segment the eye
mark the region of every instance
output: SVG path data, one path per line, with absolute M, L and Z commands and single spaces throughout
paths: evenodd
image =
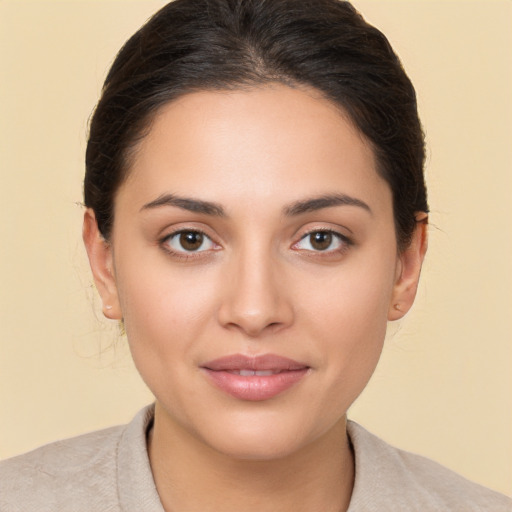
M 313 231 L 308 233 L 297 243 L 292 247 L 294 248 L 308 251 L 323 252 L 333 252 L 341 250 L 351 243 L 344 235 L 331 231 L 318 230 L 320 231 Z
M 199 231 L 189 230 L 182 230 L 172 234 L 164 239 L 163 243 L 173 252 L 181 253 L 200 252 L 211 250 L 216 246 L 212 240 L 205 234 Z

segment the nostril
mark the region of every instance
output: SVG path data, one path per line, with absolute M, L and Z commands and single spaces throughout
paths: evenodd
M 259 267 L 255 268 L 250 262 L 243 260 L 243 268 L 230 277 L 225 284 L 218 306 L 217 317 L 221 325 L 226 328 L 240 330 L 250 337 L 255 338 L 264 333 L 274 333 L 293 322 L 293 311 L 291 299 L 282 291 L 287 289 L 275 280 L 270 278 L 271 268 L 263 267 L 259 261 Z

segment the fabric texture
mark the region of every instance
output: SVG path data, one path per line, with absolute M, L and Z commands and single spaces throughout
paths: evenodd
M 125 426 L 115 427 L 50 444 L 28 453 L 0 462 L 0 512 L 164 512 L 153 480 L 146 447 L 146 433 L 153 420 L 154 406 L 149 406 L 139 412 L 132 422 Z M 348 512 L 434 512 L 441 511 L 464 512 L 512 512 L 512 500 L 469 481 L 428 459 L 393 448 L 355 423 L 348 421 L 348 432 L 355 454 L 356 473 L 353 493 Z

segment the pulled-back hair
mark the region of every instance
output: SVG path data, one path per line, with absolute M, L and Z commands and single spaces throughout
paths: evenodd
M 414 229 L 416 212 L 428 211 L 423 171 L 425 151 L 422 128 L 418 117 L 415 91 L 385 36 L 379 30 L 365 22 L 349 2 L 338 0 L 175 0 L 164 7 L 127 41 L 117 56 L 105 81 L 101 98 L 92 117 L 86 156 L 84 191 L 85 204 L 95 211 L 100 232 L 108 240 L 112 227 L 115 195 L 130 166 L 132 151 L 146 133 L 156 113 L 163 105 L 189 92 L 205 90 L 232 90 L 271 83 L 313 87 L 345 112 L 370 142 L 375 154 L 379 174 L 387 181 L 392 191 L 398 248 L 406 248 Z

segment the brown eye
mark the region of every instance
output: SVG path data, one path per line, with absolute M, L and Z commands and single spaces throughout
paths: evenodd
M 312 231 L 303 236 L 301 240 L 293 246 L 294 249 L 303 250 L 310 252 L 320 252 L 333 253 L 338 252 L 351 245 L 351 241 L 345 236 L 334 231 L 324 230 L 319 231 Z
M 312 248 L 319 251 L 323 251 L 327 249 L 331 246 L 333 239 L 332 233 L 328 232 L 316 232 L 310 234 L 310 241 Z
M 179 238 L 179 242 L 182 248 L 188 251 L 195 251 L 199 249 L 203 243 L 204 237 L 202 233 L 198 232 L 188 231 L 190 232 L 184 232 L 180 233 Z
M 215 249 L 216 245 L 207 235 L 200 231 L 186 230 L 176 232 L 165 239 L 163 243 L 171 252 L 184 254 L 193 252 L 200 253 Z

